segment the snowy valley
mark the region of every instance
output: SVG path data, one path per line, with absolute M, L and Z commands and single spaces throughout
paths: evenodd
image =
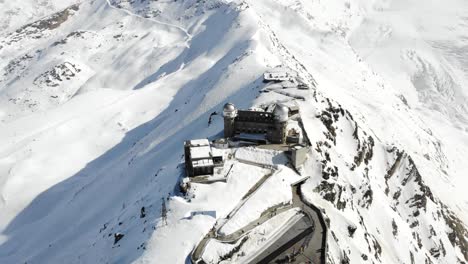
M 365 0 L 174 0 L 70 0 L 0 1 L 0 263 L 191 263 L 195 259 L 208 263 L 253 263 L 279 233 L 282 226 L 295 225 L 316 230 L 320 226 L 305 219 L 308 209 L 295 207 L 302 203 L 318 207 L 323 217 L 326 236 L 325 263 L 466 263 L 468 259 L 468 197 L 465 193 L 468 147 L 468 2 L 461 0 L 437 1 Z M 213 182 L 191 182 L 188 188 L 184 160 L 184 141 L 195 139 L 217 140 L 223 137 L 223 108 L 228 101 L 240 109 L 260 109 L 280 103 L 294 105 L 300 113 L 299 124 L 310 147 L 304 162 L 298 169 L 292 166 L 282 152 L 260 147 L 238 147 L 221 150 L 225 161 Z M 264 82 L 264 73 L 280 68 L 286 69 L 308 90 Z M 238 231 L 258 220 L 257 224 L 244 233 Z

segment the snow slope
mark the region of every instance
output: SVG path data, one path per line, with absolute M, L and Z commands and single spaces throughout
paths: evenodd
M 353 1 L 345 0 L 317 1 L 287 0 L 127 1 L 123 0 L 0 2 L 0 224 L 0 263 L 155 263 L 186 263 L 190 251 L 219 218 L 227 215 L 263 172 L 237 162 L 227 182 L 196 186 L 189 197 L 180 197 L 178 182 L 183 175 L 183 140 L 195 138 L 213 138 L 221 135 L 223 124 L 220 115 L 224 102 L 232 101 L 240 108 L 291 98 L 274 92 L 262 93 L 262 74 L 268 69 L 282 64 L 296 71 L 312 88 L 300 106 L 305 128 L 314 149 L 304 170 L 311 178 L 303 188 L 307 198 L 324 209 L 330 221 L 329 258 L 330 263 L 409 263 L 413 262 L 452 263 L 467 261 L 467 243 L 468 199 L 464 193 L 465 157 L 468 151 L 466 70 L 467 2 L 459 0 L 419 2 L 394 0 Z M 162 222 L 161 213 L 163 202 L 168 209 L 167 226 Z M 208 120 L 213 111 L 218 113 L 209 125 Z M 258 211 L 254 204 L 248 211 Z

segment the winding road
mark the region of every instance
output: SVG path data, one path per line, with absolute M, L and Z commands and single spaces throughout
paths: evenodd
M 303 217 L 298 218 L 294 223 L 289 219 L 288 229 L 279 231 L 278 236 L 268 242 L 260 249 L 256 253 L 246 258 L 244 263 L 254 264 L 259 263 L 272 263 L 290 261 L 289 263 L 325 263 L 327 228 L 320 210 L 308 202 L 304 200 L 301 194 L 301 185 L 309 177 L 305 177 L 301 180 L 291 185 L 292 193 L 292 200 L 290 204 L 280 204 L 267 209 L 260 215 L 262 216 L 236 231 L 228 235 L 223 235 L 218 232 L 222 227 L 245 203 L 263 184 L 274 173 L 272 169 L 272 172 L 264 176 L 250 189 L 239 203 L 222 222 L 217 222 L 214 226 L 197 245 L 190 256 L 192 263 L 202 264 L 206 263 L 203 259 L 203 253 L 210 239 L 215 239 L 223 243 L 233 244 L 249 234 L 250 231 L 269 220 L 278 214 L 289 210 L 293 208 L 299 208 Z

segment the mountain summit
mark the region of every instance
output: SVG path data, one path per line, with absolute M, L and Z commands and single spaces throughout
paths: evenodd
M 468 149 L 468 3 L 462 0 L 434 1 L 371 0 L 203 0 L 78 0 L 0 1 L 0 263 L 282 263 L 468 263 L 468 198 L 465 192 Z

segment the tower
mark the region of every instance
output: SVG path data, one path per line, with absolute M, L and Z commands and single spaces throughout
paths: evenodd
M 286 130 L 287 122 L 289 118 L 289 111 L 288 107 L 285 106 L 280 104 L 277 104 L 273 112 L 274 116 L 274 124 L 275 130 L 272 137 L 272 142 L 275 143 L 285 143 L 286 141 Z
M 233 104 L 231 103 L 226 103 L 224 106 L 223 112 L 224 122 L 224 137 L 226 138 L 230 138 L 234 136 L 235 132 L 235 118 L 237 115 L 237 110 Z

